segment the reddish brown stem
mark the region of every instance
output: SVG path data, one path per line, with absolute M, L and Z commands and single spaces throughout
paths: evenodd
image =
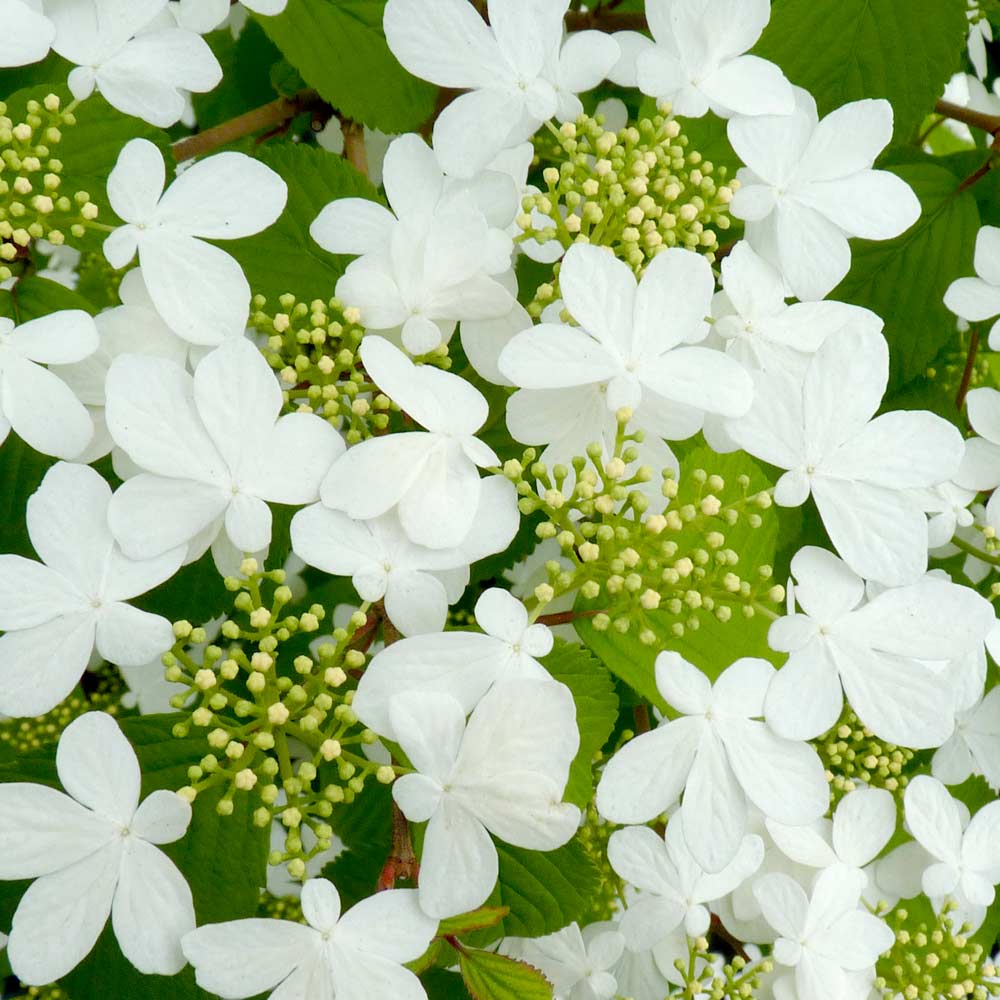
M 970 339 L 965 366 L 956 398 L 956 405 L 959 410 L 963 408 L 969 389 L 979 346 L 980 336 L 977 329 L 971 327 L 970 334 Z
M 944 116 L 982 130 L 994 135 L 1000 130 L 1000 116 L 987 114 L 946 101 L 940 100 L 935 103 L 935 111 Z
M 600 609 L 579 612 L 573 611 L 557 612 L 539 616 L 536 620 L 537 623 L 549 626 L 555 626 L 570 623 L 579 619 L 593 617 L 603 612 Z
M 710 932 L 727 942 L 737 956 L 748 962 L 750 961 L 750 957 L 744 948 L 743 943 L 738 940 L 726 929 L 717 915 L 712 914 L 711 919 Z
M 367 153 L 364 140 L 364 124 L 347 119 L 341 119 L 341 126 L 344 142 L 344 158 L 364 176 L 368 177 L 368 166 Z
M 651 726 L 648 706 L 644 704 L 637 704 L 633 710 L 636 734 L 642 734 L 650 731 Z
M 393 888 L 398 879 L 417 880 L 419 872 L 419 864 L 413 848 L 408 821 L 395 803 L 392 805 L 392 845 L 389 856 L 385 863 L 379 876 L 377 886 L 378 892 Z

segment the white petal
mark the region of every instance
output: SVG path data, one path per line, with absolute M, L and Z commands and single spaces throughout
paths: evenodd
M 608 860 L 615 872 L 624 880 L 645 892 L 662 896 L 676 896 L 679 885 L 677 872 L 669 858 L 663 838 L 647 827 L 631 826 L 613 832 L 608 843 Z M 679 898 L 676 903 L 683 904 Z
M 452 774 L 465 731 L 465 713 L 460 703 L 450 695 L 433 692 L 409 691 L 392 696 L 389 705 L 389 715 L 392 727 L 401 746 L 417 770 L 441 783 L 447 782 Z
M 712 705 L 712 692 L 711 683 L 704 673 L 676 653 L 665 650 L 657 656 L 655 664 L 655 678 L 657 687 L 660 693 L 669 704 L 685 715 L 704 715 Z
M 64 614 L 85 609 L 89 603 L 83 594 L 64 577 L 41 563 L 13 555 L 0 555 L 0 629 L 14 630 L 34 627 Z
M 462 95 L 448 105 L 436 120 L 433 133 L 434 148 L 442 167 L 449 176 L 470 177 L 487 166 L 508 142 L 516 143 L 530 136 L 538 122 L 529 119 L 527 127 L 522 127 L 526 114 L 523 100 L 508 91 L 496 90 L 477 90 Z
M 131 821 L 130 828 L 133 835 L 152 844 L 160 844 L 173 843 L 184 835 L 191 821 L 192 813 L 190 804 L 174 792 L 159 790 L 153 792 L 142 802 Z
M 325 206 L 310 226 L 310 235 L 322 247 L 331 253 L 342 254 L 364 254 L 378 251 L 388 245 L 395 222 L 393 215 L 383 206 L 373 201 L 360 198 L 343 198 L 332 202 Z
M 560 270 L 560 285 L 565 305 L 576 322 L 611 352 L 625 350 L 630 342 L 636 296 L 636 280 L 630 268 L 603 248 L 576 243 L 566 254 Z
M 0 0 L 0 20 L 4 25 L 4 35 L 0 45 L 0 67 L 11 67 L 31 64 L 45 58 L 55 37 L 55 27 L 43 14 L 20 0 Z
M 165 184 L 165 167 L 163 157 L 158 148 L 151 142 L 145 139 L 132 139 L 123 147 L 108 178 L 107 187 L 108 198 L 114 211 L 127 223 L 145 223 L 151 221 Z
M 799 168 L 799 176 L 804 180 L 821 181 L 851 176 L 871 167 L 878 155 L 891 140 L 893 127 L 893 109 L 887 100 L 860 100 L 841 106 L 823 118 L 814 131 Z
M 907 825 L 917 841 L 937 859 L 955 865 L 959 864 L 962 839 L 962 824 L 958 806 L 940 782 L 925 775 L 918 775 L 911 780 L 905 791 L 904 800 Z
M 401 963 L 412 961 L 423 954 L 437 930 L 437 922 L 425 914 L 420 908 L 417 891 L 400 889 L 383 891 L 356 904 L 340 920 L 335 939 L 341 946 L 346 940 L 357 950 Z
M 800 202 L 819 212 L 849 236 L 878 240 L 892 239 L 909 229 L 919 219 L 921 212 L 920 202 L 908 184 L 891 172 L 879 170 L 864 170 L 856 175 L 842 179 L 808 184 L 797 196 Z
M 633 354 L 655 355 L 683 343 L 689 343 L 702 339 L 699 333 L 705 329 L 705 319 L 708 315 L 715 282 L 710 269 L 703 257 L 675 248 L 661 252 L 648 265 L 638 286 L 634 304 L 634 323 L 631 340 Z
M 715 712 L 746 718 L 760 718 L 764 712 L 764 702 L 768 687 L 775 673 L 774 667 L 767 661 L 759 658 L 745 657 L 735 661 L 720 674 L 712 690 L 711 706 Z
M 977 277 L 965 277 L 954 280 L 945 293 L 944 304 L 950 311 L 969 321 L 980 321 L 1000 314 L 1000 288 Z
M 792 88 L 778 66 L 768 61 L 752 55 L 742 55 L 726 62 L 700 82 L 699 88 L 715 108 L 726 113 L 752 116 L 792 114 L 795 106 Z
M 502 351 L 498 363 L 500 371 L 512 384 L 529 389 L 555 389 L 602 382 L 620 373 L 622 369 L 621 362 L 603 346 L 581 330 L 565 326 L 544 324 L 532 328 L 514 337 Z
M 395 570 L 388 575 L 385 591 L 385 606 L 388 617 L 404 637 L 440 632 L 445 624 L 450 597 L 444 584 L 432 574 L 416 571 Z
M 272 519 L 270 508 L 260 499 L 247 493 L 240 492 L 234 496 L 226 508 L 225 519 L 226 534 L 237 550 L 247 553 L 252 553 L 264 549 L 271 543 Z
M 989 442 L 1000 446 L 1000 392 L 992 388 L 984 387 L 972 390 L 968 395 L 966 401 L 969 421 L 975 431 Z M 982 488 L 992 488 L 992 486 Z
M 753 885 L 753 893 L 768 923 L 783 937 L 794 940 L 799 939 L 805 926 L 808 909 L 808 900 L 802 887 L 788 875 L 777 873 L 771 873 L 758 878 Z
M 811 137 L 816 125 L 815 112 L 803 99 L 793 114 L 746 117 L 737 117 L 730 120 L 727 129 L 728 137 L 741 161 L 766 183 L 783 187 L 790 180 Z
M 569 35 L 562 46 L 559 59 L 559 79 L 560 87 L 575 94 L 591 90 L 607 77 L 622 55 L 616 38 L 601 31 L 581 31 Z
M 861 788 L 844 796 L 836 810 L 833 825 L 833 847 L 844 863 L 858 867 L 863 867 L 872 861 L 883 849 L 895 831 L 896 825 L 896 806 L 892 795 L 884 789 L 870 788 Z
M 803 301 L 823 299 L 850 271 L 851 253 L 847 239 L 836 225 L 819 212 L 786 196 L 778 202 L 774 216 L 780 259 L 780 268 L 788 284 L 797 297 Z M 751 233 L 748 237 L 752 245 L 755 241 Z
M 94 353 L 99 347 L 98 331 L 93 318 L 81 310 L 62 310 L 22 324 L 9 336 L 6 343 L 31 361 L 43 364 L 63 364 L 77 362 Z
M 984 806 L 974 815 L 965 832 L 962 847 L 962 863 L 968 869 L 985 873 L 991 882 L 1000 867 L 1000 803 L 993 801 Z M 990 905 L 992 898 L 981 903 L 981 905 Z
M 767 722 L 775 732 L 787 739 L 811 739 L 830 729 L 840 715 L 843 702 L 838 672 L 821 645 L 815 645 L 793 654 L 772 680 L 765 701 L 765 711 Z
M 97 621 L 96 646 L 101 655 L 110 662 L 126 666 L 140 666 L 157 659 L 171 648 L 175 640 L 170 622 L 161 616 L 142 611 L 122 602 L 114 602 L 102 609 Z

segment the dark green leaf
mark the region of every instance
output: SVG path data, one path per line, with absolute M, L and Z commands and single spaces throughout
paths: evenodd
M 421 976 L 422 983 L 427 993 L 428 1000 L 469 1000 L 469 994 L 460 975 L 440 968 L 434 968 Z
M 944 293 L 955 278 L 972 273 L 972 258 L 979 225 L 979 215 L 974 197 L 969 191 L 957 192 L 959 181 L 952 172 L 932 163 L 896 166 L 892 171 L 912 186 L 922 204 L 922 216 L 907 232 L 893 240 L 881 242 L 852 241 L 853 263 L 850 273 L 830 296 L 869 308 L 885 319 L 885 334 L 890 346 L 891 368 L 890 388 L 897 388 L 922 375 L 943 346 L 955 336 L 955 317 L 943 306 Z
M 0 447 L 0 483 L 4 483 L 0 495 L 0 552 L 20 555 L 31 558 L 35 554 L 28 537 L 25 519 L 27 499 L 35 492 L 46 472 L 56 460 L 34 451 L 12 431 Z
M 382 16 L 386 0 L 293 0 L 280 16 L 260 18 L 264 29 L 307 83 L 344 116 L 390 134 L 416 129 L 432 115 L 437 88 L 408 74 L 390 52 L 382 30 Z
M 460 956 L 460 967 L 464 983 L 475 1000 L 552 1000 L 552 986 L 540 971 L 524 963 L 496 953 L 479 951 L 465 951 Z

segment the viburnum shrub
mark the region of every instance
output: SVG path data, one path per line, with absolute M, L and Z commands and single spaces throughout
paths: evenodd
M 6 1000 L 974 1000 L 1000 995 L 1000 540 L 1000 53 L 998 0 L 0 0 L 0 996 Z

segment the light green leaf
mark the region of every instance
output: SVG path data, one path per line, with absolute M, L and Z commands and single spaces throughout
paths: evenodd
M 792 83 L 806 89 L 816 98 L 821 117 L 843 104 L 865 98 L 887 98 L 894 107 L 896 142 L 907 140 L 934 106 L 951 74 L 958 69 L 965 46 L 967 28 L 965 0 L 909 0 L 904 5 L 896 0 L 777 0 L 772 4 L 771 21 L 753 52 L 778 64 Z
M 553 678 L 568 686 L 572 693 L 577 711 L 577 724 L 580 734 L 580 749 L 571 767 L 564 799 L 582 808 L 590 802 L 593 791 L 593 758 L 601 750 L 614 727 L 618 714 L 618 699 L 608 672 L 601 662 L 581 647 L 556 639 L 554 650 L 541 661 Z
M 300 301 L 328 300 L 333 296 L 336 283 L 350 258 L 328 254 L 309 235 L 309 226 L 328 203 L 339 198 L 358 197 L 376 200 L 376 191 L 368 180 L 337 154 L 299 144 L 281 143 L 262 147 L 257 154 L 259 159 L 278 173 L 287 183 L 289 192 L 287 205 L 281 217 L 264 232 L 246 239 L 221 243 L 225 250 L 239 261 L 255 294 L 263 294 L 276 311 L 279 295 L 292 292 Z
M 464 982 L 474 1000 L 552 1000 L 552 986 L 541 972 L 525 963 L 496 953 L 480 951 L 465 951 L 460 956 L 460 968 Z
M 974 197 L 969 191 L 957 192 L 959 181 L 949 170 L 930 162 L 897 166 L 892 171 L 912 186 L 922 204 L 922 216 L 905 234 L 885 242 L 852 241 L 853 263 L 851 271 L 830 297 L 869 308 L 885 319 L 885 335 L 890 347 L 891 369 L 890 387 L 899 387 L 922 375 L 943 346 L 955 337 L 955 317 L 943 306 L 944 293 L 955 278 L 972 273 L 972 258 L 980 217 Z
M 388 48 L 382 29 L 382 17 L 386 0 L 291 0 L 283 14 L 273 17 L 261 17 L 260 22 L 270 37 L 307 82 L 343 116 L 390 134 L 416 129 L 433 114 L 437 90 L 432 85 L 416 79 L 404 70 Z
M 472 911 L 442 920 L 439 925 L 438 937 L 461 935 L 472 931 L 486 929 L 497 925 L 507 914 L 509 910 L 505 907 L 494 907 L 484 906 Z

